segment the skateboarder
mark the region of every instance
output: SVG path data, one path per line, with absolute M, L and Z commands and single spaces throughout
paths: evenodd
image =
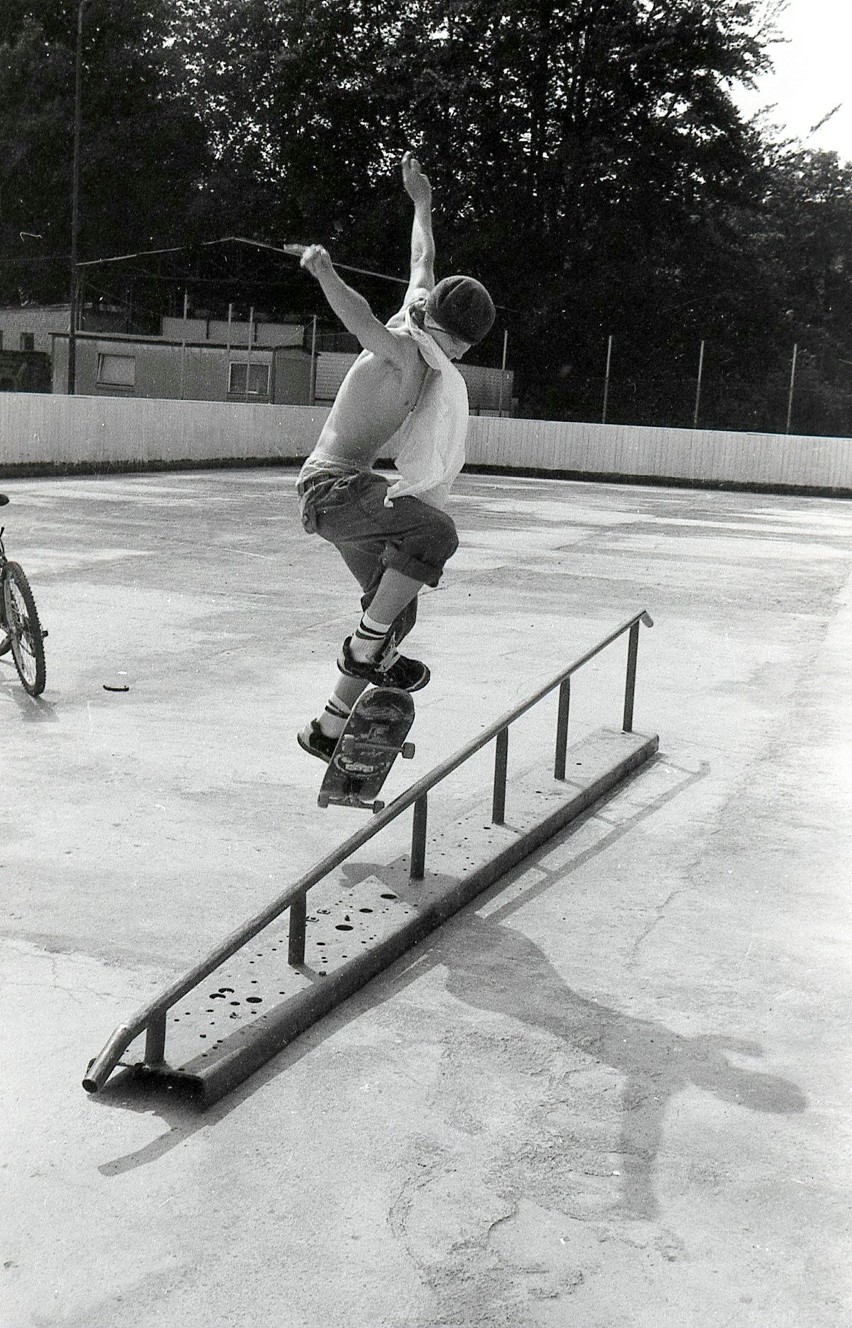
M 357 697 L 370 684 L 415 691 L 426 685 L 430 675 L 425 663 L 399 655 L 396 646 L 415 624 L 418 593 L 423 585 L 435 586 L 458 543 L 454 522 L 445 510 L 450 486 L 463 466 L 468 407 L 465 382 L 453 363 L 490 331 L 496 313 L 486 288 L 469 276 L 450 276 L 435 285 L 430 183 L 409 151 L 402 158 L 402 182 L 414 205 L 409 283 L 401 309 L 384 325 L 376 318 L 366 300 L 342 281 L 323 246 L 311 245 L 300 262 L 319 283 L 332 310 L 364 348 L 345 378 L 313 451 L 302 468 L 297 485 L 303 527 L 335 545 L 363 590 L 361 619 L 343 643 L 337 663 L 340 676 L 320 718 L 311 720 L 298 735 L 300 747 L 328 762 Z M 371 468 L 396 433 L 401 443 L 395 462 L 401 478 L 393 485 Z

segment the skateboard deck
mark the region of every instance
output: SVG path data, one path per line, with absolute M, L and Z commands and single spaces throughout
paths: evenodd
M 321 808 L 333 804 L 379 812 L 384 805 L 377 797 L 398 755 L 408 758 L 414 756 L 414 744 L 405 741 L 414 719 L 414 705 L 409 693 L 395 688 L 376 687 L 364 692 L 354 706 L 328 765 L 318 798 Z

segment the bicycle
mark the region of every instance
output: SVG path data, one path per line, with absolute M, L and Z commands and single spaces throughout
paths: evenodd
M 46 679 L 46 668 L 43 642 L 48 633 L 42 626 L 28 580 L 20 564 L 7 558 L 3 538 L 5 527 L 0 525 L 0 632 L 5 632 L 5 638 L 0 639 L 0 657 L 11 651 L 19 678 L 26 691 L 32 696 L 37 696 L 44 690 Z M 0 507 L 10 502 L 6 495 L 0 493 Z

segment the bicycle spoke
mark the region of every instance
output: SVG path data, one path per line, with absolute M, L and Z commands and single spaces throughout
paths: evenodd
M 32 695 L 39 695 L 45 686 L 45 669 L 41 627 L 30 587 L 24 573 L 18 564 L 8 563 L 3 584 L 5 615 L 15 664 L 23 686 Z
M 27 614 L 26 609 L 17 586 L 13 584 L 11 597 L 13 617 L 13 631 L 18 642 L 20 653 L 20 660 L 25 677 L 25 681 L 30 685 L 34 684 L 36 676 L 36 660 L 29 620 Z

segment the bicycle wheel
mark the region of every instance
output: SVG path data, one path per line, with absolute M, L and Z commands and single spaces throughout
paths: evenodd
M 6 566 L 3 582 L 4 614 L 11 640 L 11 648 L 16 668 L 22 684 L 30 695 L 37 696 L 45 689 L 46 671 L 43 641 L 43 633 L 34 599 L 26 576 L 19 564 L 9 561 Z

